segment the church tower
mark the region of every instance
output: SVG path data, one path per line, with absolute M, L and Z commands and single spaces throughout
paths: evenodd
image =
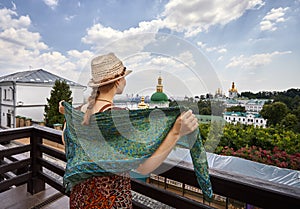
M 235 84 L 236 83 L 232 82 L 232 86 L 230 90 L 229 88 L 229 96 L 227 96 L 231 99 L 236 98 L 238 96 L 238 92 L 235 86 Z
M 157 92 L 163 92 L 163 88 L 161 75 L 160 77 L 159 75 L 158 82 L 158 83 L 156 87 Z
M 153 107 L 168 107 L 169 103 L 167 95 L 163 92 L 162 78 L 160 75 L 158 78 L 158 84 L 156 86 L 156 92 L 152 94 L 151 98 L 150 99 L 150 106 Z
M 138 105 L 139 110 L 140 109 L 144 109 L 149 108 L 149 104 L 145 103 L 145 97 L 143 96 L 141 97 L 141 101 Z

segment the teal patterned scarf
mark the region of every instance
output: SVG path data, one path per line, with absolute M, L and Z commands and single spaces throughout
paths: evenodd
M 93 176 L 109 175 L 113 173 L 117 174 L 135 169 L 146 159 L 152 155 L 162 142 L 169 132 L 181 111 L 180 107 L 131 110 L 112 110 L 94 114 L 91 117 L 90 125 L 87 126 L 81 125 L 84 113 L 75 109 L 69 104 L 64 101 L 66 125 L 64 133 L 67 164 L 64 179 L 64 185 L 68 191 L 77 184 Z M 198 128 L 193 133 L 181 138 L 178 142 L 179 145 L 189 149 L 192 159 L 197 180 L 206 198 L 212 198 L 212 189 L 209 177 L 207 159 Z

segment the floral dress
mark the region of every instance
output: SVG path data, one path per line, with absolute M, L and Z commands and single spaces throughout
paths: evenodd
M 94 176 L 74 186 L 71 191 L 70 198 L 70 209 L 132 209 L 132 199 L 130 178 L 129 173 L 122 173 L 118 174 L 109 174 L 105 176 Z M 101 112 L 112 104 L 109 104 L 104 106 L 98 111 Z M 113 109 L 118 109 L 117 107 Z
M 132 197 L 131 190 L 130 177 L 124 174 L 120 175 L 114 175 L 104 176 L 92 177 L 83 182 L 76 185 L 72 188 L 70 198 L 70 209 L 132 209 Z

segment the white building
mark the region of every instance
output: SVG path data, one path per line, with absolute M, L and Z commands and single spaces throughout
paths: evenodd
M 53 86 L 56 80 L 65 80 L 70 87 L 70 89 L 72 92 L 73 101 L 73 105 L 78 105 L 84 103 L 84 92 L 86 87 L 69 80 L 60 77 L 53 74 L 42 69 L 37 70 L 23 71 L 0 77 L 0 127 L 4 128 L 8 128 L 15 127 L 15 116 L 19 115 L 21 116 L 30 118 L 34 121 L 44 121 L 44 109 L 47 104 L 47 98 L 50 98 L 50 93 Z
M 237 106 L 244 106 L 244 104 L 239 101 L 235 99 L 228 99 L 224 101 L 226 108 Z
M 267 120 L 261 117 L 259 114 L 255 113 L 251 113 L 233 112 L 225 112 L 223 115 L 223 117 L 225 121 L 230 123 L 235 124 L 239 123 L 249 125 L 254 125 L 254 127 L 261 127 L 265 128 L 267 123 Z
M 268 101 L 270 100 L 262 99 L 252 99 L 248 101 L 247 101 L 245 105 L 245 110 L 248 112 L 252 112 L 259 113 L 262 109 L 264 104 Z

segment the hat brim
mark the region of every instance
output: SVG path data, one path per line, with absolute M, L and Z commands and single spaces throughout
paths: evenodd
M 92 81 L 94 80 L 90 80 L 88 84 L 88 86 L 93 87 L 98 87 L 103 86 L 116 81 L 124 77 L 125 77 L 133 71 L 131 70 L 126 70 L 124 75 L 121 76 L 107 81 L 106 82 L 102 82 L 96 83 Z

